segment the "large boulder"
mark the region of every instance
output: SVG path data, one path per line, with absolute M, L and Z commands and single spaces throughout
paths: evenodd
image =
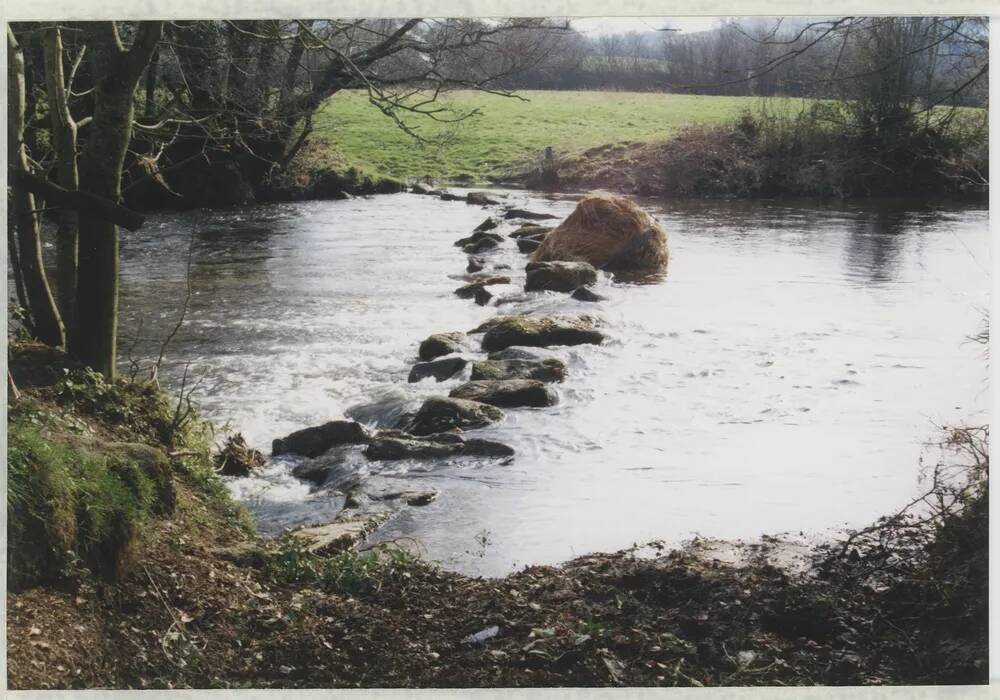
M 524 291 L 537 291 L 546 290 L 564 292 L 571 292 L 579 287 L 594 284 L 597 280 L 597 272 L 593 266 L 588 263 L 580 262 L 552 261 L 554 262 L 529 262 L 525 269 L 527 274 Z
M 466 359 L 459 357 L 451 357 L 428 362 L 417 363 L 412 368 L 408 377 L 408 382 L 412 383 L 417 382 L 428 377 L 432 377 L 438 382 L 446 380 L 463 370 L 467 363 Z
M 450 431 L 456 429 L 472 429 L 484 427 L 504 419 L 504 412 L 492 405 L 459 398 L 431 397 L 426 399 L 404 430 L 414 435 L 428 435 Z
M 559 401 L 556 393 L 540 381 L 525 379 L 493 379 L 467 382 L 454 389 L 449 395 L 454 398 L 470 400 L 501 407 L 542 407 L 554 405 Z
M 506 457 L 514 454 L 513 448 L 495 441 L 463 437 L 455 433 L 444 433 L 418 436 L 398 431 L 383 431 L 376 435 L 366 449 L 365 454 L 371 460 L 430 459 L 458 456 Z
M 459 332 L 433 334 L 420 343 L 418 354 L 421 360 L 425 361 L 429 361 L 441 356 L 461 351 L 465 335 Z
M 347 444 L 364 444 L 370 440 L 370 434 L 364 426 L 354 421 L 339 420 L 328 422 L 322 425 L 296 431 L 283 438 L 274 440 L 272 444 L 272 455 L 276 456 L 287 453 L 308 457 L 317 457 L 335 446 Z
M 561 381 L 565 378 L 566 368 L 565 363 L 555 358 L 540 358 L 536 359 L 515 359 L 478 361 L 473 363 L 470 380 L 489 380 L 528 379 L 546 382 L 554 382 Z
M 472 332 L 483 332 L 482 347 L 487 353 L 513 346 L 544 347 L 561 345 L 600 344 L 605 336 L 593 327 L 593 323 L 588 317 L 538 316 L 511 315 L 498 317 L 487 321 Z
M 532 256 L 532 262 L 561 260 L 586 262 L 599 269 L 656 271 L 664 269 L 668 261 L 667 237 L 663 228 L 647 213 L 634 203 L 621 197 L 606 195 L 592 195 L 580 200 L 575 210 L 547 236 Z

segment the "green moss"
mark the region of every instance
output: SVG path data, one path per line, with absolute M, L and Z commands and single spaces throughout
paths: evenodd
M 478 361 L 473 363 L 472 374 L 474 379 L 502 379 L 506 377 L 502 367 L 499 363 L 492 361 Z
M 78 446 L 59 441 L 30 423 L 15 419 L 8 427 L 8 561 L 11 587 L 21 587 L 38 581 L 58 579 L 64 575 L 67 566 L 78 560 L 98 576 L 116 578 L 127 568 L 135 542 L 143 524 L 154 511 L 168 509 L 171 504 L 164 494 L 162 480 L 133 455 L 95 453 Z

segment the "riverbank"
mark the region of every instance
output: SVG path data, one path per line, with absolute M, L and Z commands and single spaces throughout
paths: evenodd
M 946 437 L 970 481 L 947 517 L 918 521 L 893 518 L 842 547 L 822 544 L 806 552 L 799 569 L 776 566 L 781 549 L 773 539 L 742 547 L 745 558 L 725 564 L 700 543 L 676 552 L 651 548 L 585 556 L 558 567 L 530 567 L 501 579 L 473 578 L 446 572 L 390 544 L 362 552 L 349 549 L 313 555 L 296 539 L 265 541 L 255 536 L 208 466 L 204 441 L 168 439 L 173 402 L 149 387 L 119 382 L 113 389 L 83 377 L 58 354 L 28 343 L 11 345 L 10 366 L 18 394 L 9 396 L 10 444 L 25 446 L 24 432 L 44 424 L 48 444 L 74 447 L 85 436 L 91 456 L 114 456 L 120 443 L 142 444 L 165 455 L 173 498 L 141 515 L 118 568 L 101 570 L 95 561 L 75 559 L 8 593 L 8 678 L 11 688 L 368 687 L 974 683 L 986 681 L 986 434 L 959 430 Z M 26 516 L 50 533 L 54 521 L 9 503 L 13 533 Z M 86 489 L 77 491 L 77 514 L 90 504 Z M 10 492 L 17 492 L 19 469 L 10 469 Z M 28 450 L 31 467 L 45 456 Z

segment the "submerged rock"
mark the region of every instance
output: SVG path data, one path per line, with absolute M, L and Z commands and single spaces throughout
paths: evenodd
M 473 242 L 467 244 L 462 247 L 463 251 L 468 254 L 479 254 L 496 248 L 499 246 L 499 242 L 492 238 L 482 237 Z
M 494 217 L 489 217 L 475 227 L 474 232 L 487 231 L 494 229 L 498 227 L 500 222 Z
M 529 262 L 526 267 L 526 274 L 525 291 L 535 291 L 546 290 L 564 292 L 570 292 L 579 287 L 595 283 L 597 279 L 597 271 L 590 263 L 580 262 L 552 261 L 554 262 Z
M 534 252 L 542 244 L 542 238 L 532 237 L 524 237 L 517 239 L 517 246 L 519 251 L 523 254 L 528 254 Z
M 454 246 L 464 248 L 476 243 L 486 240 L 494 242 L 495 244 L 500 242 L 504 239 L 498 234 L 485 231 L 476 231 L 469 236 L 459 239 L 454 242 Z
M 516 345 L 534 347 L 544 347 L 561 345 L 600 344 L 604 339 L 604 334 L 594 329 L 592 321 L 588 317 L 534 316 L 512 315 L 498 317 L 483 324 L 472 332 L 484 332 L 482 348 L 488 352 L 499 350 Z
M 454 398 L 470 400 L 501 407 L 542 407 L 554 405 L 559 401 L 556 393 L 541 381 L 528 379 L 491 379 L 466 382 L 455 389 L 448 395 Z
M 488 359 L 492 361 L 515 360 L 528 360 L 533 361 L 537 360 L 550 359 L 548 355 L 542 354 L 536 351 L 518 347 L 509 347 L 501 350 L 488 353 Z
M 606 297 L 597 294 L 583 286 L 581 286 L 574 290 L 570 297 L 579 301 L 590 302 L 598 302 L 606 299 Z
M 483 287 L 479 287 L 475 292 L 473 299 L 477 305 L 483 306 L 487 305 L 493 296 L 490 292 Z
M 467 363 L 466 359 L 459 357 L 453 357 L 427 362 L 418 363 L 413 366 L 408 377 L 408 382 L 413 383 L 418 382 L 428 377 L 432 377 L 438 382 L 446 380 L 463 370 Z
M 375 436 L 364 452 L 369 459 L 386 461 L 406 459 L 432 459 L 459 456 L 506 457 L 514 454 L 513 449 L 503 443 L 475 438 L 466 439 L 456 433 L 442 433 L 419 436 L 399 431 L 384 431 Z
M 471 375 L 471 380 L 489 380 L 528 379 L 546 382 L 553 382 L 562 381 L 565 376 L 566 366 L 562 361 L 554 358 L 532 358 L 530 359 L 511 359 L 478 361 L 473 363 Z
M 518 218 L 534 220 L 553 219 L 559 218 L 555 215 L 544 213 L 538 213 L 516 208 L 511 208 L 506 211 L 504 215 L 505 219 L 511 219 Z
M 489 285 L 510 284 L 511 280 L 510 276 L 490 276 L 480 278 L 455 290 L 455 294 L 461 298 L 474 298 L 478 291 Z
M 500 202 L 491 198 L 486 193 L 480 192 L 469 192 L 466 196 L 467 203 L 477 205 L 496 205 Z
M 458 332 L 433 334 L 420 343 L 418 352 L 420 359 L 424 361 L 429 361 L 441 356 L 460 351 L 462 348 L 462 342 L 465 338 L 465 334 Z
M 525 224 L 509 234 L 509 237 L 516 239 L 525 237 L 540 238 L 542 237 L 553 229 L 553 227 L 548 227 L 535 224 Z
M 466 400 L 459 398 L 429 397 L 422 405 L 405 429 L 408 432 L 414 435 L 428 435 L 445 432 L 456 429 L 470 429 L 481 428 L 504 419 L 504 412 L 493 406 L 475 401 Z
M 367 443 L 370 439 L 370 434 L 364 426 L 354 421 L 339 420 L 328 422 L 322 425 L 308 428 L 294 432 L 283 438 L 274 440 L 272 444 L 272 455 L 276 456 L 287 453 L 310 457 L 317 457 L 333 447 L 345 444 L 360 444 Z

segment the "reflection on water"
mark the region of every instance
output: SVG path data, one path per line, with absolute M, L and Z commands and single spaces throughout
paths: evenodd
M 671 261 L 665 282 L 642 286 L 604 278 L 595 290 L 608 299 L 593 305 L 552 293 L 529 294 L 500 308 L 505 312 L 577 312 L 595 315 L 610 336 L 605 345 L 552 349 L 569 367 L 557 407 L 508 411 L 505 423 L 478 433 L 513 445 L 518 454 L 510 464 L 464 462 L 369 464 L 357 449 L 318 459 L 336 463 L 334 482 L 341 485 L 359 477 L 408 489 L 434 487 L 441 495 L 429 506 L 401 510 L 379 537 L 417 536 L 430 557 L 458 570 L 495 575 L 528 563 L 557 562 L 587 551 L 614 549 L 655 538 L 677 541 L 699 533 L 723 538 L 861 524 L 900 505 L 915 491 L 920 442 L 933 436 L 934 424 L 981 418 L 988 404 L 982 348 L 964 340 L 978 330 L 988 298 L 989 243 L 986 211 L 871 203 L 830 208 L 812 203 L 645 202 L 670 233 Z M 192 297 L 186 322 L 169 349 L 164 381 L 177 383 L 185 363 L 200 376 L 203 407 L 218 424 L 230 422 L 260 448 L 295 429 L 341 417 L 404 410 L 430 395 L 446 393 L 459 382 L 406 384 L 419 341 L 433 332 L 471 329 L 498 311 L 455 298 L 467 257 L 454 245 L 489 213 L 480 207 L 402 193 L 356 200 L 273 205 L 225 211 L 157 215 L 123 242 L 121 358 L 155 356 L 182 306 L 190 244 Z M 232 491 L 251 505 L 263 531 L 332 517 L 344 500 L 332 488 L 315 491 L 289 474 L 294 459 L 271 462 L 261 478 L 233 480 Z M 512 266 L 513 285 L 492 288 L 496 296 L 520 296 L 524 259 L 510 240 L 490 260 Z M 510 204 L 567 215 L 574 203 L 523 193 L 506 193 Z M 477 534 L 488 534 L 489 547 L 476 546 Z

